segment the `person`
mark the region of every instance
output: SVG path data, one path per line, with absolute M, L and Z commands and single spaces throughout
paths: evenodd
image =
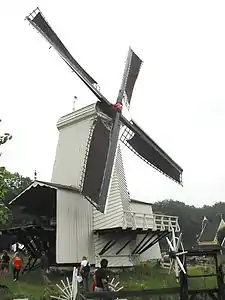
M 13 281 L 18 281 L 19 277 L 19 274 L 22 267 L 22 258 L 20 256 L 19 252 L 16 252 L 12 260 L 13 276 Z
M 40 264 L 41 273 L 42 283 L 46 284 L 50 284 L 50 281 L 47 275 L 47 273 L 49 269 L 49 260 L 45 252 L 46 251 L 42 251 L 41 253 Z
M 1 257 L 1 275 L 8 273 L 9 269 L 9 266 L 10 258 L 6 250 L 5 251 L 4 249 L 3 254 Z
M 89 290 L 89 286 L 90 270 L 90 265 L 89 261 L 88 261 L 86 256 L 83 256 L 81 263 L 80 269 L 79 272 L 82 278 L 83 287 L 86 292 L 90 291 Z
M 100 267 L 95 273 L 95 292 L 110 291 L 109 286 L 109 275 L 107 269 L 108 264 L 108 260 L 106 259 L 102 259 L 100 263 Z

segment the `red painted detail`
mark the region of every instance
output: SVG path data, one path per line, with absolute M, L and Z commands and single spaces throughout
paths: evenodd
M 121 112 L 123 107 L 122 103 L 118 102 L 116 103 L 113 105 L 112 105 L 115 110 L 119 112 Z

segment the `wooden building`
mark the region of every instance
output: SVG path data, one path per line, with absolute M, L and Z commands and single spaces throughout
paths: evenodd
M 110 187 L 107 199 L 105 213 L 99 212 L 93 204 L 81 195 L 80 190 L 83 173 L 83 167 L 87 154 L 87 148 L 94 118 L 98 112 L 95 103 L 79 110 L 75 111 L 60 118 L 57 124 L 59 136 L 51 182 L 35 181 L 11 202 L 12 209 L 34 216 L 36 224 L 42 225 L 45 220 L 45 226 L 56 226 L 56 241 L 52 241 L 56 249 L 56 264 L 74 264 L 79 263 L 83 255 L 86 255 L 92 264 L 98 264 L 100 259 L 105 258 L 109 259 L 109 265 L 114 267 L 135 265 L 142 261 L 161 258 L 161 254 L 158 241 L 169 233 L 172 227 L 178 232 L 179 228 L 178 217 L 154 214 L 151 204 L 130 199 L 127 186 L 120 146 L 118 145 Z

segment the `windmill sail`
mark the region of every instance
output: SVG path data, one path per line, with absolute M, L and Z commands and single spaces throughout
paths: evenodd
M 45 19 L 39 8 L 37 8 L 27 17 L 26 18 L 33 27 L 36 28 L 39 33 L 51 44 L 61 57 L 72 70 L 84 83 L 100 101 L 104 102 L 108 105 L 110 106 L 111 104 L 97 89 L 97 88 L 93 85 L 98 83 L 84 70 L 72 56 L 61 41 L 56 34 L 52 29 Z
M 53 30 L 45 19 L 43 15 L 39 9 L 37 8 L 35 11 L 26 18 L 47 40 L 55 49 L 55 50 L 59 52 L 62 57 L 69 65 L 72 69 L 80 74 L 84 77 L 92 84 L 97 84 L 97 82 L 85 71 L 73 57 L 67 49 Z
M 106 162 L 104 172 L 99 198 L 100 210 L 104 211 L 110 184 L 112 175 L 112 172 L 115 160 L 117 146 L 119 138 L 119 135 L 121 124 L 120 120 L 121 112 L 122 111 L 118 110 L 115 115 L 112 129 L 111 133 L 110 140 Z M 125 66 L 121 87 L 119 91 L 117 99 L 117 103 L 121 103 L 125 92 L 126 96 L 126 100 L 130 103 L 131 98 L 134 87 L 142 62 L 130 47 L 128 54 L 127 62 Z
M 174 180 L 180 184 L 182 181 L 181 176 L 183 171 L 156 143 L 133 121 L 129 122 L 120 112 L 114 109 L 112 105 L 97 89 L 94 85 L 98 84 L 79 64 L 73 57 L 47 22 L 38 8 L 26 18 L 56 50 L 67 64 L 96 96 L 100 102 L 96 106 L 105 114 L 111 118 L 112 129 L 104 128 L 105 124 L 97 120 L 90 145 L 90 150 L 87 156 L 87 162 L 85 166 L 86 169 L 82 189 L 83 194 L 99 205 L 100 211 L 104 211 L 113 168 L 121 124 L 126 125 L 126 130 L 121 139 L 128 147 L 132 151 L 145 161 L 155 168 Z M 133 91 L 142 63 L 141 59 L 129 48 L 128 56 L 120 91 L 118 95 L 117 102 L 121 102 L 124 97 L 129 105 L 130 104 Z M 102 151 L 101 159 L 96 157 L 98 151 Z
M 106 199 L 104 199 L 104 202 L 100 203 L 100 195 L 106 163 L 109 146 L 109 140 L 110 130 L 105 126 L 100 117 L 98 117 L 95 123 L 88 152 L 87 160 L 84 177 L 83 185 L 82 189 L 82 193 L 92 201 L 96 203 L 100 211 L 104 211 Z
M 129 48 L 128 56 L 126 65 L 122 82 L 121 89 L 121 93 L 125 96 L 125 100 L 130 106 L 131 99 L 133 92 L 134 86 L 136 81 L 142 64 L 142 60 L 137 56 L 131 48 Z
M 131 123 L 123 117 L 122 122 L 128 127 L 124 131 L 120 139 L 128 148 L 146 162 L 164 174 L 178 183 L 182 183 L 182 172 L 183 172 L 182 168 L 171 159 L 152 139 L 133 121 Z
M 121 114 L 120 119 L 121 123 L 126 126 L 124 131 L 120 138 L 121 141 L 134 153 L 147 163 L 171 179 L 180 184 L 182 183 L 182 175 L 183 169 L 160 147 L 136 124 L 133 120 L 129 121 Z M 108 106 L 103 102 L 97 104 L 99 109 L 100 110 L 111 118 L 115 118 L 115 112 L 112 108 Z

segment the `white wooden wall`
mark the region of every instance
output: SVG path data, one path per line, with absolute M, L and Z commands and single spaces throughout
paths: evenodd
M 75 192 L 71 192 L 64 190 L 59 189 L 57 192 L 57 219 L 56 242 L 56 259 L 57 263 L 79 263 L 84 255 L 88 257 L 90 262 L 93 263 L 95 262 L 95 257 L 93 244 L 92 225 L 92 205 L 84 198 L 79 194 Z
M 152 208 L 151 204 L 140 203 L 134 202 L 131 200 L 130 207 L 131 205 L 131 210 L 135 212 L 135 213 L 142 214 L 153 214 Z
M 124 232 L 122 233 L 111 233 L 104 235 L 94 235 L 94 241 L 96 257 L 96 265 L 98 265 L 101 259 L 106 258 L 109 262 L 109 267 L 120 267 L 125 266 L 123 267 L 133 266 L 133 264 L 130 256 L 131 252 L 131 250 L 130 245 L 127 245 L 117 256 L 116 253 L 129 239 L 130 235 Z M 107 252 L 99 257 L 98 256 L 98 255 L 101 250 L 110 239 L 116 239 L 117 243 L 110 248 Z
M 150 205 L 135 203 L 130 202 L 126 181 L 121 152 L 118 145 L 118 149 L 113 172 L 113 176 L 107 201 L 106 213 L 103 214 L 99 212 L 85 199 L 78 193 L 68 191 L 59 189 L 57 192 L 57 234 L 56 249 L 57 263 L 73 263 L 80 262 L 83 255 L 88 256 L 90 263 L 96 263 L 99 259 L 96 255 L 104 245 L 109 237 L 105 237 L 93 235 L 93 229 L 101 229 L 121 227 L 123 218 L 123 211 L 133 210 L 137 213 L 147 213 L 152 214 L 152 209 Z M 78 111 L 76 111 L 61 118 L 57 125 L 59 132 L 59 136 L 52 176 L 52 182 L 79 187 L 81 180 L 81 175 L 83 170 L 84 158 L 88 139 L 93 120 L 96 114 L 94 103 Z M 116 245 L 106 253 L 112 266 L 128 266 L 132 265 L 131 251 L 132 245 L 138 242 L 139 237 L 120 254 L 119 256 L 115 254 L 126 241 L 126 234 L 122 233 L 124 238 L 120 239 L 121 238 L 118 234 L 115 238 L 119 239 Z M 156 258 L 160 257 L 160 250 L 158 245 L 156 245 L 141 256 L 141 260 Z
M 150 260 L 161 259 L 161 251 L 159 243 L 157 241 L 157 243 L 147 250 L 142 254 L 141 254 L 139 259 L 143 262 L 146 261 Z M 137 235 L 136 242 L 137 245 L 143 238 L 145 234 L 144 232 L 143 234 L 141 234 Z M 155 235 L 152 239 L 152 240 L 156 238 L 156 236 Z
M 72 185 L 78 188 L 80 184 L 82 171 L 83 169 L 85 153 L 90 130 L 93 121 L 92 120 L 95 114 L 95 105 L 91 104 L 93 105 L 88 106 L 81 110 L 74 112 L 63 117 L 58 121 L 57 126 L 59 130 L 59 135 L 57 147 L 56 151 L 55 162 L 53 168 L 52 178 L 52 182 L 68 185 Z
M 118 146 L 112 177 L 109 190 L 108 198 L 106 204 L 106 210 L 104 214 L 100 213 L 93 207 L 94 229 L 104 229 L 111 228 L 122 227 L 123 217 L 123 213 L 124 209 L 128 209 L 129 205 L 129 197 L 126 182 L 122 161 L 121 151 L 119 146 Z
M 140 256 L 140 261 L 146 261 L 152 259 L 160 259 L 161 257 L 161 251 L 159 243 L 157 242 L 156 244 L 142 254 Z M 131 210 L 138 214 L 148 214 L 152 215 L 153 213 L 152 207 L 151 204 L 141 203 L 131 201 Z M 144 236 L 145 234 L 143 231 L 143 234 L 137 235 L 136 244 L 138 244 Z M 155 236 L 152 238 L 154 239 L 157 237 Z

